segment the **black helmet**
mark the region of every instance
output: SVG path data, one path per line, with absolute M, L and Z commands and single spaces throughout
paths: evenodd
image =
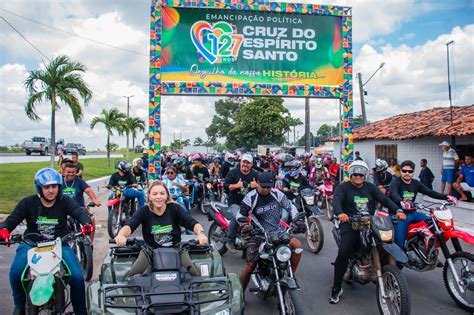
M 117 168 L 119 170 L 126 174 L 130 173 L 131 171 L 131 164 L 127 161 L 123 160 L 118 163 Z

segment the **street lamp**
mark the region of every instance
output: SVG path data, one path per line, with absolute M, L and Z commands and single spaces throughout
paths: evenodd
M 362 75 L 359 71 L 357 74 L 359 82 L 360 98 L 361 102 L 362 120 L 362 125 L 366 126 L 367 122 L 367 119 L 365 107 L 365 102 L 364 98 L 365 94 L 364 91 L 364 87 L 374 76 L 385 64 L 385 62 L 382 62 L 378 68 L 369 78 L 365 83 L 362 83 Z

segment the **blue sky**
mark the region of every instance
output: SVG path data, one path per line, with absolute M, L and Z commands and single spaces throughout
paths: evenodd
M 474 104 L 474 64 L 472 60 L 474 53 L 474 2 L 466 0 L 445 1 L 385 0 L 345 0 L 327 1 L 300 0 L 305 2 L 353 6 L 353 75 L 360 71 L 366 80 L 383 61 L 386 65 L 380 70 L 367 87 L 369 93 L 366 99 L 368 119 L 372 121 L 401 113 L 448 105 L 446 70 L 446 41 L 455 40 L 452 47 L 453 95 L 454 105 Z M 4 17 L 40 49 L 50 56 L 65 54 L 84 63 L 88 69 L 85 79 L 97 95 L 85 113 L 84 122 L 75 127 L 66 108 L 58 113 L 57 133 L 69 142 L 82 142 L 89 150 L 105 146 L 105 131 L 99 128 L 90 131 L 88 127 L 92 118 L 100 113 L 102 109 L 114 106 L 126 111 L 126 102 L 122 95 L 136 95 L 131 100 L 132 113 L 146 121 L 148 112 L 148 82 L 149 0 L 37 0 L 1 1 L 0 8 L 81 36 L 145 54 L 138 55 L 103 46 L 37 25 L 1 11 L 0 15 Z M 47 105 L 38 107 L 43 121 L 34 123 L 25 118 L 23 108 L 27 96 L 22 83 L 29 70 L 39 68 L 41 61 L 39 54 L 13 31 L 4 21 L 0 20 L 0 134 L 0 145 L 19 143 L 33 136 L 47 136 L 49 132 L 49 114 Z M 206 137 L 204 130 L 211 121 L 214 114 L 215 97 L 165 96 L 162 107 L 163 144 L 170 143 L 174 134 L 182 134 L 184 138 Z M 323 123 L 335 123 L 338 115 L 338 103 L 334 100 L 313 99 L 312 104 L 311 128 L 313 132 Z M 285 99 L 285 104 L 295 117 L 304 118 L 304 99 Z M 360 114 L 358 86 L 354 79 L 354 115 Z M 124 138 L 114 137 L 112 141 L 124 146 Z

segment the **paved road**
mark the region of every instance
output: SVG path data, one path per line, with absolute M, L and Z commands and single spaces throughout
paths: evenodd
M 50 156 L 44 156 L 32 154 L 33 155 L 28 156 L 24 154 L 18 154 L 4 153 L 0 155 L 0 164 L 13 163 L 37 162 L 50 161 Z M 106 158 L 106 154 L 91 154 L 89 155 L 81 155 L 78 159 Z M 111 158 L 120 158 L 123 156 L 120 154 L 111 154 Z M 71 155 L 65 155 L 65 157 L 71 158 Z M 58 161 L 58 157 L 56 157 L 56 161 Z
M 303 297 L 304 305 L 306 314 L 349 314 L 354 315 L 361 314 L 378 314 L 378 310 L 375 295 L 375 284 L 344 286 L 344 294 L 339 304 L 331 306 L 328 301 L 333 274 L 333 268 L 331 263 L 336 257 L 336 246 L 330 233 L 332 226 L 328 221 L 322 219 L 326 237 L 324 247 L 318 256 L 310 253 L 303 239 L 304 251 L 300 266 L 296 274 L 302 289 L 301 293 Z M 443 284 L 441 268 L 430 272 L 420 273 L 409 270 L 403 270 L 406 275 L 411 293 L 412 314 L 447 314 L 454 315 L 467 313 L 458 308 L 449 296 Z M 8 270 L 14 255 L 15 248 L 0 247 L 0 304 L 5 315 L 12 312 L 12 306 L 11 293 L 8 284 Z M 105 206 L 96 211 L 97 224 L 102 224 L 103 228 L 98 228 L 94 251 L 95 269 L 94 278 L 97 278 L 97 274 L 100 269 L 100 263 L 107 251 L 108 245 L 107 239 Z M 272 298 L 266 301 L 259 300 L 252 293 L 246 292 L 246 314 L 276 314 L 276 300 Z M 239 256 L 226 253 L 224 257 L 224 262 L 227 272 L 240 273 L 244 261 Z M 207 228 L 210 224 L 205 217 L 193 211 L 193 215 Z M 474 246 L 465 247 L 467 251 L 474 252 Z M 100 196 L 103 201 L 105 196 Z

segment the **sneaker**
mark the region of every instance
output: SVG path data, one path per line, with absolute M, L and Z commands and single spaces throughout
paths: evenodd
M 443 268 L 444 266 L 444 265 L 439 259 L 437 262 L 437 267 L 439 268 Z
M 229 252 L 233 254 L 236 254 L 237 252 L 236 248 L 235 247 L 234 243 L 230 242 L 226 242 L 226 247 Z
M 337 288 L 333 287 L 332 290 L 331 295 L 329 301 L 330 304 L 336 304 L 338 303 L 343 292 L 342 288 Z

